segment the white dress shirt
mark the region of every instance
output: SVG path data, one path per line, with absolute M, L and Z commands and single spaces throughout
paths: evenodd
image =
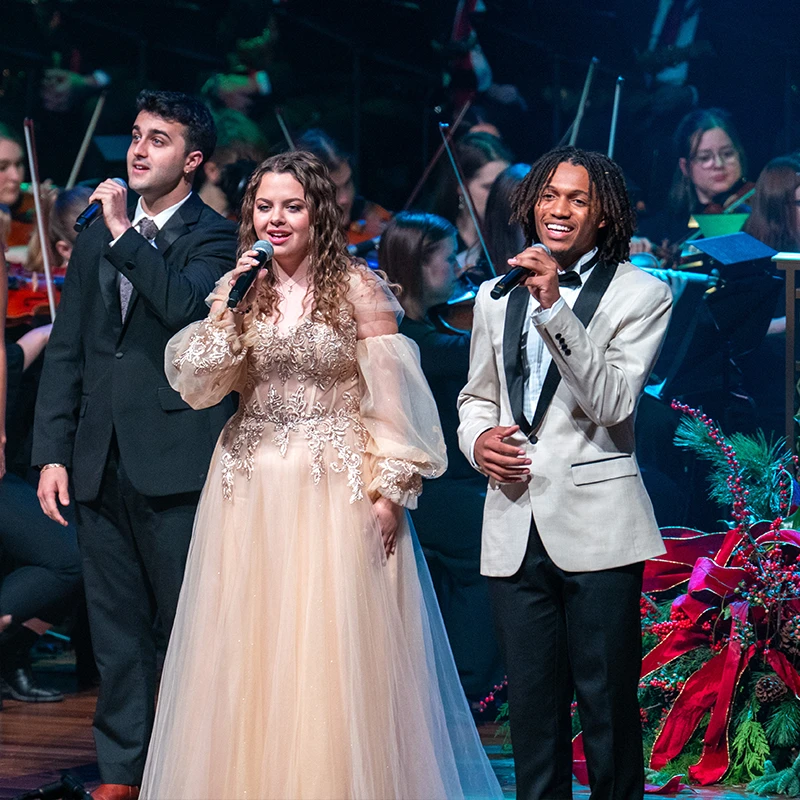
M 523 392 L 523 413 L 531 423 L 542 389 L 543 383 L 552 360 L 552 356 L 544 344 L 542 337 L 530 329 L 543 324 L 566 303 L 572 309 L 583 285 L 592 273 L 594 266 L 581 274 L 582 285 L 577 287 L 559 286 L 560 298 L 551 308 L 545 310 L 530 294 L 527 312 L 527 321 L 523 328 L 522 337 L 525 341 L 527 361 L 530 366 L 530 373 Z M 598 248 L 594 248 L 579 259 L 570 269 L 579 270 L 595 256 Z M 472 464 L 476 469 L 480 469 L 475 459 L 475 443 L 488 428 L 479 432 L 472 443 L 469 456 Z
M 523 328 L 522 336 L 525 340 L 527 362 L 530 367 L 529 376 L 523 392 L 523 412 L 528 421 L 532 421 L 546 375 L 552 361 L 552 357 L 541 336 L 534 332 L 536 327 L 543 324 L 565 304 L 573 308 L 583 285 L 592 273 L 594 266 L 581 274 L 582 285 L 578 286 L 559 286 L 561 298 L 550 309 L 542 309 L 538 301 L 531 295 L 529 299 L 527 321 Z M 597 247 L 582 256 L 570 269 L 578 270 L 592 259 L 597 251 Z

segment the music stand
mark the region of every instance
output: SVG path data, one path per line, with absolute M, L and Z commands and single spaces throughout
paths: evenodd
M 728 393 L 733 385 L 733 376 L 738 370 L 736 361 L 756 349 L 766 335 L 777 302 L 783 291 L 783 281 L 768 270 L 769 262 L 721 260 L 715 259 L 715 265 L 723 275 L 724 284 L 708 291 L 701 285 L 688 285 L 676 303 L 661 355 L 656 365 L 655 374 L 661 378 L 660 384 L 649 388 L 650 393 L 662 399 L 721 390 Z M 755 241 L 746 234 L 734 234 L 723 239 L 744 236 Z M 701 240 L 695 244 L 706 243 L 711 240 Z M 723 250 L 714 250 L 722 256 Z

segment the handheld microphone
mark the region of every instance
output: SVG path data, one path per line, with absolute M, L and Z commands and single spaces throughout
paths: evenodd
M 96 218 L 102 214 L 102 203 L 98 201 L 94 201 L 88 205 L 86 209 L 78 216 L 74 225 L 74 231 L 80 232 L 90 225 Z M 114 181 L 127 189 L 127 183 L 122 178 L 113 178 Z
M 530 270 L 520 267 L 516 267 L 505 274 L 491 290 L 490 295 L 493 299 L 499 299 L 507 294 L 526 278 L 530 274 Z M 550 256 L 551 250 L 544 244 L 537 242 L 531 246 L 541 248 Z
M 275 250 L 269 241 L 259 240 L 251 248 L 257 252 L 257 264 L 247 272 L 239 276 L 230 292 L 227 303 L 228 308 L 235 308 L 241 301 L 247 293 L 258 275 L 259 271 L 272 259 Z

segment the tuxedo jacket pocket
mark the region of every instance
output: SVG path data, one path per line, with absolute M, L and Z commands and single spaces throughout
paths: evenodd
M 623 477 L 635 476 L 638 472 L 638 468 L 631 455 L 620 455 L 594 461 L 578 463 L 571 466 L 573 482 L 576 486 L 590 484 Z

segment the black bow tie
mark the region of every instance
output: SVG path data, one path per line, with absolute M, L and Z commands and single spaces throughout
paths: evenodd
M 582 284 L 582 280 L 577 270 L 573 269 L 568 271 L 559 273 L 558 276 L 558 285 L 573 288 L 579 288 Z

